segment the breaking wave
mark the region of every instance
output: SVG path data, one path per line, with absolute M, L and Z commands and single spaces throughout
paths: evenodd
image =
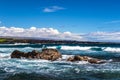
M 120 48 L 116 48 L 108 47 L 104 49 L 104 51 L 115 52 L 120 52 Z
M 86 47 L 74 46 L 54 46 L 52 47 L 48 47 L 46 48 L 51 48 L 64 50 L 88 50 L 92 47 Z
M 50 46 L 46 48 L 60 49 L 63 50 L 86 50 L 97 51 L 101 51 L 114 52 L 120 52 L 120 48 L 112 47 L 100 47 L 92 46 L 88 47 L 88 46 L 83 47 L 81 46 Z

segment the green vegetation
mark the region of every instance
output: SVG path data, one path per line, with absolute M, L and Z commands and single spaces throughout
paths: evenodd
M 0 43 L 6 42 L 6 39 L 0 38 Z

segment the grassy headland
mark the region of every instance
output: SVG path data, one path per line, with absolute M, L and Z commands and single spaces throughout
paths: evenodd
M 0 43 L 4 43 L 8 40 L 4 38 L 0 38 Z

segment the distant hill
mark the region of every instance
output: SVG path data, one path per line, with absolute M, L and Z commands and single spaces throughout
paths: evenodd
M 116 43 L 118 42 L 114 43 L 116 42 L 98 42 L 86 41 L 82 41 L 68 40 L 59 40 L 55 39 L 57 40 L 53 39 L 42 38 L 28 37 L 18 37 L 4 36 L 0 36 L 0 43 L 3 44 L 7 44 L 20 43 L 31 43 L 36 44 L 34 43 L 48 44 L 120 44 L 120 43 Z

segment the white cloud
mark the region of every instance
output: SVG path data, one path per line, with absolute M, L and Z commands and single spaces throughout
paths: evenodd
M 115 41 L 120 42 L 120 32 L 101 32 L 101 31 L 89 33 L 90 34 L 80 34 L 82 35 L 78 34 L 72 33 L 68 31 L 64 32 L 60 32 L 59 30 L 52 28 L 40 28 L 32 27 L 25 29 L 26 28 L 13 27 L 9 27 L 9 28 L 4 26 L 2 27 L 0 27 L 0 36 L 8 36 L 23 37 L 28 37 L 43 38 L 51 39 L 66 40 L 71 40 L 86 41 L 109 41 L 113 42 L 111 41 L 117 42 Z
M 23 37 L 29 37 L 44 38 L 53 39 L 68 40 L 84 40 L 83 37 L 80 36 L 76 34 L 69 32 L 61 32 L 56 29 L 52 28 L 39 28 L 33 27 L 25 29 L 24 28 L 12 27 L 9 28 L 4 26 L 2 27 L 0 27 L 0 35 L 3 36 L 8 36 Z
M 95 32 L 84 35 L 84 38 L 85 36 L 88 40 L 95 41 L 117 41 L 118 42 L 119 41 L 120 43 L 120 32 L 103 32 L 97 31 L 99 32 Z
M 52 7 L 47 7 L 43 9 L 43 12 L 55 12 L 59 10 L 64 10 L 65 8 L 57 6 L 50 6 Z

